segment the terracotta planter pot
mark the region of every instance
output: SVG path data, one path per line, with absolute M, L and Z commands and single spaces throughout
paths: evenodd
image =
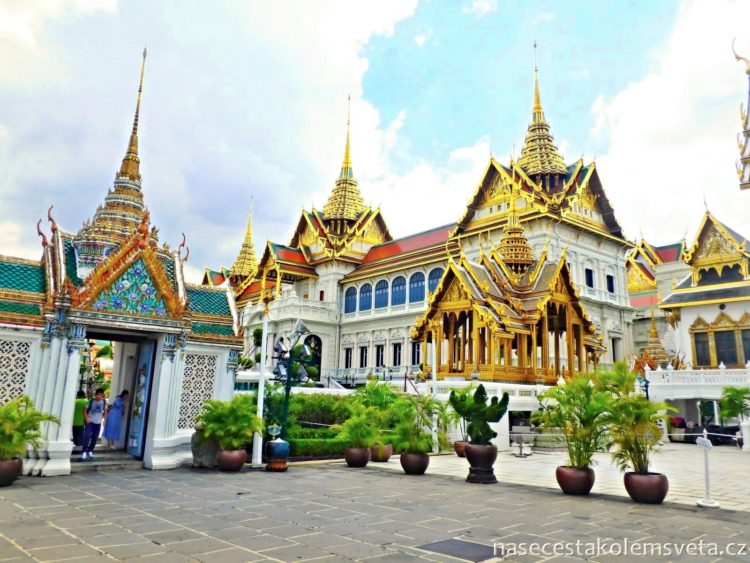
M 430 462 L 430 458 L 428 454 L 406 453 L 402 453 L 400 456 L 400 463 L 406 474 L 411 475 L 423 475 L 426 471 Z
M 556 478 L 559 486 L 564 493 L 570 495 L 587 495 L 591 490 L 595 481 L 595 474 L 593 469 L 589 467 L 584 469 L 580 469 L 566 466 L 558 466 L 556 469 Z
M 661 504 L 667 495 L 669 488 L 668 478 L 664 475 L 659 473 L 644 473 L 627 472 L 624 476 L 624 484 L 627 491 L 632 500 L 639 503 L 652 504 Z
M 22 461 L 19 459 L 12 459 L 14 460 L 0 461 L 0 487 L 10 486 L 20 475 L 22 468 Z
M 393 446 L 390 444 L 382 445 L 378 444 L 370 447 L 371 455 L 371 461 L 376 462 L 388 462 L 393 453 Z
M 345 458 L 346 462 L 349 467 L 365 467 L 369 461 L 371 453 L 369 448 L 347 448 L 345 452 Z
M 245 449 L 239 450 L 219 450 L 216 457 L 217 465 L 220 470 L 227 471 L 237 472 L 241 470 L 245 463 L 247 455 Z
M 466 445 L 470 443 L 467 441 L 455 441 L 453 444 L 454 451 L 458 457 L 464 458 L 466 457 L 465 450 Z
M 494 463 L 497 457 L 497 448 L 493 445 L 479 445 L 468 443 L 465 448 L 466 459 L 469 461 L 471 467 L 468 475 L 466 481 L 472 483 L 491 484 L 497 482 L 493 468 Z

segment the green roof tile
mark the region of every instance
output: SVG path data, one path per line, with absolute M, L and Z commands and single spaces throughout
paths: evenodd
M 192 323 L 192 330 L 194 334 L 208 334 L 224 336 L 234 336 L 234 332 L 231 326 L 202 323 Z
M 231 312 L 229 306 L 226 293 L 223 290 L 219 291 L 207 289 L 187 287 L 186 292 L 190 302 L 189 307 L 190 311 L 207 314 L 231 316 Z
M 159 256 L 160 261 L 164 267 L 171 285 L 174 290 L 177 290 L 177 284 L 176 280 L 175 271 L 174 259 L 170 256 Z
M 0 312 L 12 313 L 30 315 L 41 315 L 41 311 L 39 306 L 34 304 L 22 303 L 6 301 L 0 301 Z
M 78 276 L 77 269 L 77 262 L 75 254 L 75 250 L 73 246 L 72 239 L 64 239 L 63 240 L 64 249 L 65 267 L 67 276 L 75 287 L 79 287 L 83 285 L 83 280 Z
M 45 292 L 45 278 L 43 266 L 23 263 L 0 261 L 0 288 L 7 289 L 43 293 Z

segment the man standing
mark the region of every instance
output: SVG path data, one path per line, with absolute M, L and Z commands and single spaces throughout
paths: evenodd
M 98 440 L 102 424 L 106 415 L 107 407 L 107 403 L 104 397 L 104 388 L 97 388 L 93 399 L 89 400 L 87 407 L 84 409 L 85 427 L 83 441 L 83 448 L 81 458 L 82 461 L 93 459 L 93 451 Z
M 75 401 L 73 423 L 72 427 L 73 435 L 73 441 L 75 446 L 83 446 L 83 438 L 85 423 L 84 411 L 87 407 L 88 401 L 85 394 L 81 389 L 77 393 L 77 397 Z

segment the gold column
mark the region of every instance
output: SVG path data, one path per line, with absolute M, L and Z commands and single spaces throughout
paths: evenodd
M 549 367 L 549 341 L 548 318 L 548 311 L 546 306 L 542 316 L 541 334 L 542 340 L 542 367 L 546 375 L 546 371 Z
M 437 338 L 435 343 L 436 349 L 436 364 L 439 369 L 442 364 L 442 355 L 443 333 L 443 315 L 441 312 L 440 317 L 437 323 Z
M 553 326 L 554 324 L 554 345 L 555 367 L 555 375 L 558 376 L 561 374 L 560 349 L 559 334 L 559 320 L 560 310 L 557 306 Z
M 472 319 L 472 323 L 473 327 L 472 334 L 472 343 L 474 363 L 474 371 L 479 371 L 480 359 L 480 354 L 483 354 L 483 348 L 482 343 L 480 339 L 480 330 L 473 321 L 473 316 Z
M 453 372 L 454 348 L 455 324 L 456 319 L 454 313 L 448 313 L 448 330 L 448 371 Z
M 584 367 L 585 365 L 585 355 L 583 339 L 583 327 L 581 324 L 577 324 L 576 327 L 577 338 L 578 356 L 578 369 L 579 373 L 583 373 L 585 371 Z
M 572 318 L 572 312 L 569 305 L 566 305 L 566 331 L 567 351 L 568 359 L 567 363 L 570 376 L 572 376 L 574 372 L 575 358 L 574 340 Z
M 537 324 L 532 325 L 531 342 L 531 366 L 533 370 L 535 377 L 537 374 L 538 361 L 537 338 Z

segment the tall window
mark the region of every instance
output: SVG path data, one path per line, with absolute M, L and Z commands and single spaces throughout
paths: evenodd
M 375 350 L 375 357 L 376 367 L 384 367 L 385 364 L 384 359 L 384 345 L 380 344 L 381 345 L 376 345 Z
M 383 308 L 388 306 L 388 292 L 389 294 L 388 281 L 382 280 L 376 284 L 375 289 L 375 308 Z
M 421 364 L 421 342 L 411 342 L 411 365 L 415 366 Z
M 442 268 L 436 268 L 429 272 L 428 281 L 428 289 L 430 292 L 434 292 L 444 272 Z
M 710 366 L 711 364 L 709 348 L 708 335 L 707 333 L 695 333 L 693 336 L 694 345 L 696 354 L 695 361 L 696 365 L 701 366 Z
M 372 306 L 372 287 L 369 283 L 364 285 L 360 288 L 359 297 L 359 311 L 365 311 L 370 310 Z
M 743 330 L 741 335 L 742 339 L 744 354 L 744 361 L 746 362 L 750 361 L 750 330 Z
M 615 293 L 615 280 L 613 275 L 609 274 L 607 274 L 606 279 L 607 287 L 607 291 L 610 293 Z
M 738 358 L 735 335 L 734 331 L 719 331 L 714 333 L 717 358 L 717 363 L 723 362 L 726 366 L 730 365 L 734 365 L 738 363 Z
M 587 287 L 592 288 L 594 287 L 594 274 L 593 269 L 589 268 L 585 268 L 585 282 Z
M 391 365 L 396 366 L 401 366 L 401 343 L 394 343 L 392 346 L 392 358 Z
M 368 364 L 368 346 L 363 346 L 359 348 L 359 368 L 366 368 Z
M 409 284 L 409 302 L 412 303 L 424 301 L 425 295 L 425 277 L 423 273 L 417 272 L 410 277 Z
M 353 349 L 351 348 L 345 348 L 344 366 L 347 370 L 348 369 L 352 367 L 352 363 Z
M 352 313 L 356 311 L 357 299 L 357 293 L 356 288 L 350 287 L 345 291 L 344 312 L 347 313 Z
M 393 281 L 391 285 L 391 306 L 399 305 L 403 305 L 406 300 L 406 280 L 404 276 L 397 276 Z

